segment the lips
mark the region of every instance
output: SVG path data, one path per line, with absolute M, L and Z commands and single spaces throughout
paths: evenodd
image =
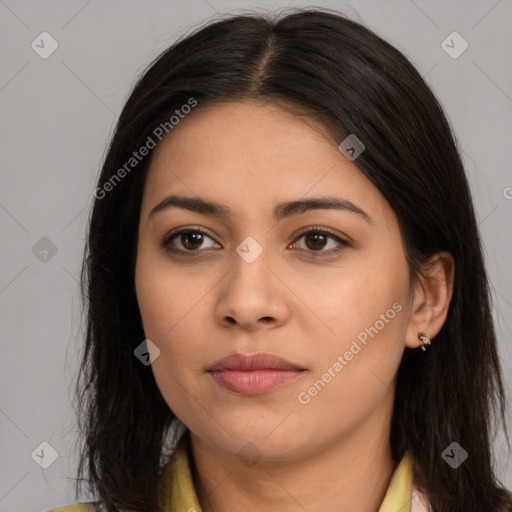
M 252 355 L 245 355 L 236 353 L 216 361 L 208 370 L 218 385 L 237 394 L 259 394 L 268 392 L 273 389 L 281 386 L 298 378 L 305 370 L 296 364 L 274 355 L 261 353 Z
M 274 369 L 285 370 L 304 370 L 298 365 L 290 362 L 280 357 L 271 354 L 261 353 L 250 355 L 235 353 L 216 361 L 207 371 L 225 370 L 223 369 L 236 370 L 245 370 L 243 371 L 256 370 Z

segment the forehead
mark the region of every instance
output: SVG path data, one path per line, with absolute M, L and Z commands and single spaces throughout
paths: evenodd
M 146 180 L 143 207 L 147 213 L 154 204 L 170 193 L 211 198 L 219 202 L 231 205 L 234 212 L 269 209 L 277 202 L 321 195 L 337 195 L 358 203 L 370 214 L 379 215 L 382 209 L 389 207 L 380 193 L 361 171 L 339 151 L 338 144 L 321 123 L 310 116 L 299 116 L 277 106 L 250 101 L 221 103 L 197 109 L 180 121 L 155 149 Z

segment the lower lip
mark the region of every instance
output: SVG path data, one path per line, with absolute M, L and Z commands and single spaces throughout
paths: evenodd
M 237 370 L 225 369 L 211 372 L 216 382 L 221 386 L 236 393 L 243 394 L 259 394 L 264 393 L 284 384 L 292 381 L 301 375 L 304 371 L 296 370 L 264 369 L 260 370 Z

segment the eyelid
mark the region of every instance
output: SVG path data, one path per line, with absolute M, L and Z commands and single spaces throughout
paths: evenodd
M 172 231 L 168 233 L 164 236 L 164 240 L 168 240 L 173 237 L 173 236 L 182 232 L 200 232 L 207 235 L 215 241 L 215 238 L 209 231 L 202 227 L 195 225 L 188 225 L 184 226 L 181 226 L 172 230 Z
M 349 242 L 349 237 L 341 234 L 335 231 L 325 227 L 319 226 L 306 226 L 308 227 L 301 228 L 297 234 L 295 235 L 295 239 L 298 237 L 303 235 L 312 231 L 317 232 L 325 233 L 330 235 L 334 238 L 342 241 L 348 244 Z

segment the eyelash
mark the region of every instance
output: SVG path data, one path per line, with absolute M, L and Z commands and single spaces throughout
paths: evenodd
M 348 247 L 352 247 L 350 243 L 325 228 L 315 227 L 304 228 L 297 236 L 293 243 L 295 244 L 301 238 L 306 235 L 314 233 L 328 235 L 342 246 L 329 251 L 316 251 L 301 249 L 299 250 L 306 251 L 314 259 L 322 258 L 332 256 L 338 254 Z M 171 243 L 174 238 L 184 233 L 197 233 L 205 235 L 215 241 L 211 235 L 205 231 L 199 228 L 182 228 L 166 235 L 161 242 L 161 247 L 166 250 L 172 253 L 189 257 L 194 257 L 204 251 L 199 250 L 191 251 L 186 251 L 173 247 Z

